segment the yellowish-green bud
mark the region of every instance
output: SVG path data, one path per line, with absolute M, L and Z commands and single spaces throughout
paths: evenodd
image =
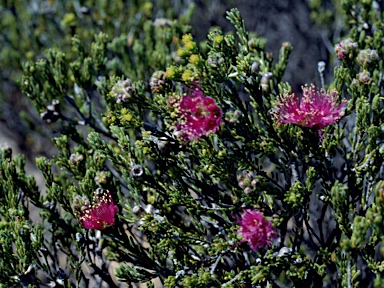
M 107 97 L 114 98 L 115 97 L 114 94 L 113 90 L 112 92 L 111 90 L 107 95 L 109 96 Z
M 116 146 L 116 147 L 113 148 L 113 150 L 114 150 L 116 154 L 121 154 L 121 152 L 120 148 Z
M 187 53 L 191 53 L 195 52 L 196 48 L 196 43 L 191 41 L 192 42 L 189 42 L 185 44 L 185 48 Z
M 224 36 L 222 35 L 217 35 L 216 37 L 215 35 L 214 42 L 216 44 L 221 44 L 223 42 L 224 38 Z
M 147 16 L 150 16 L 152 13 L 153 4 L 152 3 L 148 1 L 147 3 L 146 1 L 142 7 L 141 6 L 143 14 Z
M 135 146 L 138 147 L 144 147 L 145 145 L 146 144 L 142 141 L 139 140 L 135 141 Z
M 227 151 L 226 150 L 222 150 L 218 152 L 218 157 L 221 158 L 228 156 L 227 155 Z
M 154 204 L 156 200 L 155 196 L 151 195 L 152 196 L 149 196 L 147 201 L 148 201 L 149 204 Z
M 172 80 L 176 77 L 177 73 L 176 72 L 176 68 L 172 66 L 168 67 L 167 66 L 165 74 L 167 78 Z
M 199 55 L 195 54 L 192 54 L 189 59 L 189 62 L 194 65 L 196 66 L 199 65 L 200 61 L 200 59 Z
M 184 45 L 194 40 L 193 39 L 193 38 L 191 34 L 187 34 L 182 36 L 182 41 Z
M 149 154 L 151 151 L 151 149 L 147 147 L 144 147 L 143 150 L 144 155 L 145 154 Z
M 188 56 L 188 54 L 184 48 L 180 48 L 177 50 L 177 54 L 180 58 L 184 58 Z
M 193 73 L 191 71 L 187 70 L 182 74 L 182 80 L 186 82 L 190 80 L 191 80 L 192 76 L 193 78 Z
M 143 139 L 149 139 L 151 135 L 151 132 L 149 131 L 142 131 L 142 135 Z
M 123 120 L 129 122 L 132 120 L 133 116 L 131 113 L 129 113 L 124 115 L 123 116 Z
M 73 13 L 67 13 L 66 15 L 65 13 L 63 20 L 61 22 L 62 25 L 67 27 L 70 26 L 75 25 L 76 19 L 76 15 Z

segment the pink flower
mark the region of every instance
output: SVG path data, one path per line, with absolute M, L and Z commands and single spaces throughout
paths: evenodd
M 100 191 L 96 190 L 93 199 L 93 205 L 91 206 L 89 205 L 89 201 L 84 201 L 84 197 L 80 197 L 79 199 L 75 198 L 73 207 L 80 221 L 79 221 L 82 226 L 87 229 L 94 229 L 101 230 L 109 226 L 114 225 L 115 221 L 115 216 L 119 208 L 114 204 L 111 194 L 108 190 Z M 77 205 L 83 201 L 84 205 L 83 206 Z
M 177 131 L 181 132 L 181 137 L 187 140 L 196 140 L 203 136 L 206 136 L 217 131 L 222 121 L 222 110 L 217 105 L 213 98 L 205 96 L 201 90 L 197 85 L 195 89 L 191 89 L 191 94 L 187 96 L 183 96 L 179 105 L 179 117 L 180 119 L 176 127 Z
M 250 247 L 254 250 L 264 247 L 268 247 L 271 245 L 271 241 L 277 237 L 275 230 L 270 221 L 265 218 L 263 213 L 258 211 L 247 209 L 242 216 L 240 222 L 241 227 L 239 231 L 241 234 L 244 242 L 248 242 Z
M 280 102 L 276 102 L 276 106 L 272 114 L 274 115 L 278 122 L 295 124 L 302 127 L 314 128 L 320 130 L 337 121 L 344 115 L 344 111 L 346 107 L 346 100 L 343 100 L 341 104 L 337 104 L 338 94 L 336 90 L 330 91 L 328 95 L 324 89 L 318 91 L 314 85 L 302 87 L 303 93 L 300 103 L 295 93 L 292 94 L 288 93 L 279 96 Z

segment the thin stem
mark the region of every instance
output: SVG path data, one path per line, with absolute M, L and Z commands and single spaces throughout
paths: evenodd
M 351 277 L 351 262 L 349 259 L 348 261 L 347 274 L 348 288 L 352 288 Z
M 226 287 L 224 286 L 231 284 L 237 280 L 237 279 L 241 277 L 244 272 L 245 271 L 242 271 L 239 273 L 233 278 L 227 282 L 223 284 L 222 283 L 222 287 Z M 269 285 L 269 282 L 268 283 Z
M 325 89 L 324 72 L 326 64 L 324 61 L 319 61 L 318 64 L 318 70 L 320 78 L 321 84 L 321 88 Z
M 66 117 L 60 113 L 61 118 L 74 124 L 81 125 L 87 125 L 95 130 L 95 131 L 100 133 L 112 139 L 116 139 L 116 137 L 115 137 L 107 131 L 102 129 L 98 127 L 93 123 L 92 123 L 91 119 L 96 119 L 91 116 L 87 117 L 81 112 L 79 108 L 74 101 L 73 96 L 68 95 L 64 95 L 64 97 L 73 108 L 75 108 L 75 109 L 82 119 L 83 119 L 84 123 Z

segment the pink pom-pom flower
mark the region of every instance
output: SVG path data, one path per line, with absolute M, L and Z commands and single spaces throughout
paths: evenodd
M 286 93 L 280 96 L 275 108 L 272 112 L 278 122 L 288 124 L 288 123 L 297 125 L 303 127 L 311 128 L 320 130 L 336 122 L 344 115 L 346 106 L 346 99 L 339 104 L 338 101 L 339 96 L 336 90 L 330 91 L 328 93 L 323 89 L 317 91 L 316 86 L 312 85 L 310 87 L 306 86 L 302 87 L 303 94 L 300 102 L 295 93 Z
M 190 89 L 191 91 L 190 95 L 186 95 L 182 96 L 178 109 L 179 113 L 179 120 L 176 126 L 176 132 L 184 139 L 188 141 L 197 141 L 200 137 L 210 135 L 218 130 L 222 122 L 222 110 L 217 105 L 214 99 L 204 95 L 199 86 L 196 85 L 194 89 Z
M 246 209 L 242 215 L 239 223 L 241 227 L 239 231 L 242 237 L 242 242 L 248 242 L 249 246 L 254 250 L 256 250 L 265 247 L 270 247 L 272 240 L 276 239 L 277 235 L 276 234 L 275 229 L 272 225 L 272 223 L 265 218 L 263 213 L 259 211 L 254 210 Z
M 85 202 L 83 206 L 78 205 L 77 202 L 84 199 L 84 197 L 74 200 L 75 204 L 73 205 L 75 212 L 79 219 L 80 225 L 86 229 L 90 229 L 101 230 L 107 227 L 115 224 L 115 216 L 118 211 L 118 207 L 114 203 L 111 195 L 109 191 L 105 190 L 106 191 L 96 191 L 93 200 L 93 204 L 90 206 L 88 201 Z

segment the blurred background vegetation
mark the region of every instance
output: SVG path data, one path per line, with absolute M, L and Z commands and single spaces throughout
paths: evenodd
M 119 39 L 127 42 L 127 54 L 144 48 L 134 44 L 136 39 L 141 39 L 147 21 L 160 25 L 167 25 L 168 21 L 179 20 L 180 27 L 190 24 L 190 31 L 196 40 L 204 40 L 211 26 L 220 26 L 224 33 L 233 29 L 225 17 L 226 11 L 233 7 L 238 7 L 247 25 L 248 29 L 267 39 L 267 49 L 274 59 L 278 59 L 278 51 L 282 43 L 288 41 L 292 43 L 294 49 L 291 55 L 284 81 L 289 81 L 296 90 L 305 83 L 318 82 L 317 61 L 324 61 L 329 64 L 326 76 L 331 77 L 332 64 L 330 62 L 333 45 L 342 33 L 341 19 L 336 18 L 340 5 L 338 0 L 319 1 L 315 0 L 298 1 L 288 0 L 221 0 L 189 0 L 113 1 L 113 6 L 109 1 L 101 0 L 80 1 L 76 0 L 65 1 L 17 0 L 13 1 L 1 0 L 0 9 L 0 68 L 0 142 L 15 143 L 13 148 L 24 153 L 33 159 L 38 155 L 50 156 L 54 151 L 48 139 L 54 136 L 58 128 L 42 121 L 39 114 L 31 104 L 28 98 L 22 95 L 20 85 L 23 62 L 40 60 L 47 48 L 58 48 L 66 53 L 66 57 L 75 56 L 76 51 L 71 50 L 71 38 L 76 34 L 84 46 L 90 45 L 96 33 L 103 32 L 111 39 Z M 139 78 L 143 76 L 147 79 L 153 72 L 149 66 L 146 75 L 135 75 L 134 62 L 131 71 L 121 71 L 131 78 Z M 168 58 L 165 63 L 173 60 Z

